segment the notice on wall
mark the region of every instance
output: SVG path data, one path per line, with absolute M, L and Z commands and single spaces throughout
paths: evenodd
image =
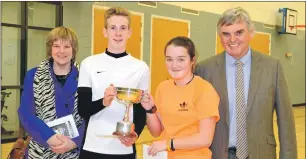
M 16 48 L 12 45 L 7 45 L 6 47 L 5 45 L 2 53 L 2 60 L 5 64 L 10 65 L 14 65 L 16 61 Z

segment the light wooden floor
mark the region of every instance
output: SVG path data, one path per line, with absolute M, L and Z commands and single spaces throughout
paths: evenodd
M 296 131 L 298 150 L 298 159 L 305 159 L 305 107 L 297 107 L 293 108 L 296 126 Z M 141 159 L 142 153 L 142 145 L 145 144 L 150 144 L 154 139 L 150 134 L 147 128 L 145 128 L 142 134 L 138 140 L 136 145 L 138 153 L 138 159 Z M 7 143 L 9 144 L 2 144 L 1 147 L 1 154 L 2 158 L 0 159 L 6 159 L 11 147 L 12 147 L 12 143 Z M 274 132 L 276 137 L 277 145 L 279 145 L 278 136 L 278 131 L 276 123 L 276 119 L 274 116 Z M 279 146 L 277 146 L 277 151 L 279 151 Z

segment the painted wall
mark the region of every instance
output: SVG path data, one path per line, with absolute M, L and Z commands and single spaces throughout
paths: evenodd
M 279 15 L 279 11 L 278 13 L 279 8 L 288 8 L 292 9 L 297 10 L 298 14 L 297 20 L 297 24 L 305 24 L 305 2 L 164 2 L 162 3 L 174 5 L 181 7 L 182 6 L 185 8 L 193 9 L 217 14 L 221 14 L 226 10 L 232 7 L 238 7 L 238 6 L 242 7 L 248 11 L 250 15 L 254 22 L 255 21 L 273 25 L 281 25 L 280 21 L 278 21 L 276 17 Z M 305 30 L 305 28 L 302 29 Z
M 144 13 L 144 24 L 143 51 L 144 55 L 143 60 L 149 65 L 150 60 L 151 28 L 151 15 L 157 15 L 186 20 L 190 20 L 190 36 L 197 46 L 198 56 L 198 62 L 214 55 L 216 42 L 216 23 L 222 12 L 231 7 L 239 5 L 244 7 L 248 10 L 255 21 L 257 31 L 271 33 L 271 56 L 279 59 L 283 65 L 291 99 L 293 104 L 301 103 L 305 103 L 305 31 L 299 29 L 297 35 L 278 35 L 274 29 L 263 28 L 263 23 L 272 24 L 276 13 L 274 12 L 281 6 L 299 10 L 299 15 L 298 24 L 304 24 L 305 21 L 302 15 L 305 15 L 305 2 L 278 2 L 277 5 L 273 2 L 255 2 L 233 2 L 229 3 L 219 2 L 204 2 L 190 3 L 180 2 L 179 4 L 190 9 L 188 5 L 192 4 L 191 8 L 199 7 L 201 11 L 199 16 L 181 13 L 181 7 L 163 3 L 159 3 L 157 8 L 141 6 L 136 2 L 96 2 L 96 3 L 108 6 L 121 6 L 133 11 Z M 64 25 L 71 28 L 76 31 L 79 39 L 79 51 L 77 58 L 78 62 L 91 55 L 92 43 L 92 6 L 94 2 L 63 2 L 64 14 Z M 7 27 L 2 27 L 1 43 L 2 45 L 1 65 L 2 81 L 1 85 L 14 85 L 19 84 L 19 73 L 20 54 L 19 44 L 20 30 Z M 28 69 L 34 66 L 45 57 L 45 52 L 44 41 L 47 32 L 39 31 L 29 31 L 28 56 Z M 10 130 L 17 130 L 19 126 L 18 120 L 16 113 L 19 103 L 20 91 L 12 90 L 7 90 L 12 93 L 4 105 L 8 105 L 8 109 L 4 109 L 3 113 L 9 116 L 9 122 L 3 122 L 4 127 Z M 20 17 L 19 15 L 20 5 L 14 2 L 9 2 L 8 5 L 2 5 L 1 17 L 3 22 L 18 24 Z M 40 21 L 38 11 L 32 14 L 33 22 L 36 26 L 35 19 Z M 292 58 L 288 59 L 283 55 L 288 52 L 294 53 Z M 50 27 L 53 23 L 53 17 L 49 21 L 45 20 Z M 44 5 L 38 7 L 39 13 L 44 10 Z M 46 7 L 49 14 L 54 9 Z M 260 8 L 263 4 L 266 8 Z M 175 2 L 166 2 L 170 4 Z
M 156 8 L 141 6 L 136 2 L 96 2 L 96 4 L 112 7 L 113 6 L 122 6 L 132 11 L 144 13 L 144 42 L 143 51 L 144 55 L 143 59 L 149 66 L 150 56 L 150 49 L 151 19 L 151 15 L 156 15 L 187 20 L 191 21 L 190 35 L 196 46 L 199 53 L 198 60 L 199 61 L 203 60 L 215 54 L 216 36 L 216 23 L 221 14 L 212 13 L 201 11 L 199 16 L 181 13 L 181 8 L 177 6 L 162 3 L 158 3 L 158 7 Z M 271 56 L 280 59 L 283 65 L 291 98 L 293 103 L 305 103 L 305 31 L 298 30 L 298 36 L 290 35 L 278 35 L 275 29 L 264 28 L 262 22 L 255 22 L 255 24 L 257 31 L 269 33 L 271 34 Z M 64 2 L 64 25 L 75 29 L 80 39 L 80 51 L 78 57 L 80 61 L 91 54 L 91 48 L 92 42 L 91 38 L 92 30 L 92 2 Z M 210 10 L 217 10 L 218 13 L 227 9 L 232 6 L 231 2 L 227 4 L 220 2 L 218 6 L 212 9 L 212 6 L 205 8 L 210 8 Z M 251 12 L 251 17 L 271 17 L 274 15 L 268 15 L 262 16 L 262 14 L 258 12 Z M 290 59 L 287 59 L 284 54 L 287 52 L 292 52 L 294 56 Z M 207 2 L 202 2 L 202 6 L 205 6 Z M 267 10 L 272 10 L 269 6 Z M 269 18 L 263 21 L 269 21 Z M 262 5 L 266 6 L 266 2 Z M 249 8 L 252 5 L 248 4 Z M 273 4 L 269 3 L 270 6 Z

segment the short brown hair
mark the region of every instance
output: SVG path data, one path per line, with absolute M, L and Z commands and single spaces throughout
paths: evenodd
M 57 27 L 51 30 L 48 35 L 47 38 L 46 43 L 47 57 L 49 57 L 51 56 L 52 46 L 54 42 L 58 40 L 69 41 L 72 47 L 73 57 L 74 59 L 78 51 L 78 40 L 76 35 L 75 32 L 68 28 L 61 26 L 62 27 Z
M 107 19 L 108 19 L 112 17 L 113 16 L 122 16 L 127 17 L 128 21 L 128 27 L 130 28 L 131 21 L 131 17 L 130 13 L 127 9 L 120 7 L 114 7 L 109 9 L 105 12 L 104 17 L 104 26 L 107 30 L 107 24 L 108 26 Z

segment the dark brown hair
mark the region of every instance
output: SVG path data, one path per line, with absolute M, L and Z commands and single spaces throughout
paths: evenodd
M 178 36 L 174 38 L 169 41 L 166 45 L 164 49 L 164 54 L 166 54 L 166 50 L 168 46 L 172 45 L 176 46 L 180 46 L 186 48 L 187 51 L 189 55 L 191 60 L 195 57 L 196 53 L 196 51 L 195 46 L 193 42 L 190 38 L 182 36 Z
M 184 47 L 187 51 L 189 56 L 190 56 L 190 61 L 193 61 L 194 59 L 194 62 L 192 70 L 193 72 L 195 67 L 196 61 L 194 58 L 196 55 L 196 51 L 194 43 L 190 38 L 182 36 L 178 36 L 176 37 L 175 37 L 169 41 L 166 45 L 164 49 L 164 53 L 166 56 L 166 51 L 167 47 L 171 45 L 176 46 Z

